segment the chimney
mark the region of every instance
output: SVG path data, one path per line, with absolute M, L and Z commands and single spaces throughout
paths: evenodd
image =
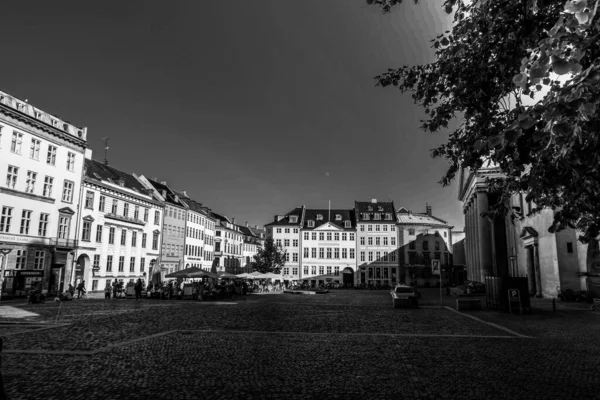
M 232 224 L 236 225 L 235 224 L 235 217 L 232 217 Z
M 167 185 L 167 182 L 163 180 L 164 181 L 160 181 L 161 184 L 163 185 Z
M 249 225 L 248 221 L 245 222 L 245 223 L 245 224 L 248 229 Z
M 432 208 L 427 202 L 426 205 L 426 214 L 429 216 L 433 215 L 432 214 Z
M 255 225 L 255 229 L 258 229 L 258 225 Z
M 166 190 L 164 188 L 161 192 L 162 197 L 166 198 L 167 194 Z
M 373 198 L 371 199 L 371 203 L 377 203 L 377 199 Z
M 186 197 L 188 197 L 185 189 L 184 191 L 183 189 L 182 194 Z

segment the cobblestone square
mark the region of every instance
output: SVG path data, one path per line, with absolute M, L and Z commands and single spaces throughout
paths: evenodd
M 15 304 L 9 306 L 38 315 L 19 314 L 20 318 L 3 317 L 0 332 L 5 338 L 2 368 L 8 393 L 12 399 L 56 399 L 235 398 L 452 398 L 593 398 L 599 396 L 599 317 L 584 310 L 564 310 L 552 315 L 545 310 L 535 310 L 531 316 L 510 315 L 488 311 L 462 313 L 434 306 L 433 296 L 426 296 L 420 309 L 393 309 L 387 291 L 335 291 L 327 295 L 307 296 L 276 294 L 241 297 L 221 302 L 92 299 L 31 305 Z

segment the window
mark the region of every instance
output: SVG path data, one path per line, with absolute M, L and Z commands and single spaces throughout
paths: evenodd
M 351 221 L 347 220 L 346 219 L 344 227 L 347 228 L 351 228 Z
M 157 210 L 155 210 L 154 220 L 154 224 L 157 225 L 159 225 L 160 217 L 160 212 Z
M 339 248 L 334 248 L 334 257 L 335 259 L 339 259 L 340 257 L 340 253 Z
M 35 160 L 39 160 L 39 156 L 41 141 L 36 139 L 32 138 L 31 142 L 30 151 L 30 158 Z
M 47 229 L 49 217 L 49 214 L 45 213 L 41 213 L 40 216 L 38 231 L 38 236 L 40 236 L 45 237 L 47 233 Z
M 373 239 L 374 238 L 370 237 L 368 239 L 368 245 L 371 246 L 373 245 Z
M 294 234 L 298 234 L 299 232 L 298 228 L 294 228 L 293 231 Z
M 130 257 L 130 266 L 129 271 L 131 272 L 135 272 L 135 257 Z
M 416 250 L 416 243 L 415 241 L 411 241 L 410 243 L 409 241 L 409 249 L 412 250 Z
M 26 265 L 27 254 L 26 250 L 17 250 L 16 257 L 16 264 L 15 268 L 18 269 L 25 269 Z
M 429 250 L 428 241 L 423 241 L 422 246 L 423 250 Z
M 435 250 L 438 251 L 440 250 L 440 245 L 439 241 L 435 241 Z
M 96 242 L 98 243 L 102 242 L 102 232 L 103 226 L 101 225 L 97 225 L 96 236 Z
M 290 229 L 289 228 L 285 228 L 284 233 L 289 234 L 290 233 Z
M 124 272 L 124 256 L 119 256 L 118 268 L 118 272 Z
M 390 231 L 395 231 L 395 226 L 393 225 L 390 226 Z
M 363 232 L 365 231 L 365 226 L 364 225 L 360 225 L 360 231 Z
M 409 235 L 413 235 L 415 234 L 415 230 L 413 229 L 409 229 L 408 232 Z
M 134 211 L 134 219 L 137 220 L 139 219 L 139 206 L 135 206 Z
M 381 259 L 381 253 L 380 251 L 376 251 L 375 255 L 375 259 L 376 261 L 380 261 Z
M 373 228 L 372 225 L 369 224 L 367 228 L 368 231 L 371 232 L 372 232 Z
M 132 247 L 136 247 L 137 245 L 137 233 L 136 231 L 132 231 L 131 244 Z
M 148 222 L 149 212 L 150 211 L 146 208 L 144 208 L 144 216 L 143 220 L 144 222 Z
M 388 246 L 388 237 L 384 237 L 383 240 L 383 244 L 384 246 Z
M 372 219 L 376 220 L 380 220 L 381 218 L 380 213 L 374 213 L 374 218 Z
M 332 248 L 327 248 L 327 259 L 331 259 L 332 257 Z
M 153 239 L 152 248 L 153 250 L 157 250 L 158 248 L 158 237 L 159 233 L 158 232 L 154 232 L 153 235 Z
M 294 262 L 298 262 L 298 253 L 292 253 L 292 261 Z
M 342 233 L 342 241 L 346 241 L 347 239 L 347 233 Z
M 317 271 L 317 270 L 316 266 L 312 266 L 311 269 L 311 273 L 312 275 L 316 275 Z
M 124 203 L 123 214 L 124 217 L 129 217 L 129 203 Z
M 142 244 L 141 242 L 142 248 L 146 248 L 147 238 L 147 233 L 142 233 Z
M 324 266 L 319 266 L 319 274 L 322 275 L 324 274 Z
M 309 268 L 308 266 L 304 266 L 304 275 L 308 275 L 309 273 Z
M 331 274 L 332 272 L 332 268 L 331 266 L 327 266 L 327 274 Z
M 304 240 L 309 240 L 309 232 L 304 232 Z
M 383 232 L 387 232 L 388 230 L 388 225 L 383 225 L 382 228 Z
M 48 176 L 46 176 L 44 180 L 43 195 L 45 197 L 51 197 L 52 193 L 53 183 L 53 178 Z
M 93 209 L 94 197 L 94 192 L 88 190 L 87 192 L 86 190 L 85 208 L 89 209 Z
M 100 255 L 96 254 L 97 255 L 94 255 L 93 265 L 93 269 L 95 270 L 99 270 L 100 266 Z
M 285 247 L 289 247 L 290 243 L 290 240 L 288 239 L 284 239 L 284 245 Z
M 44 269 L 45 257 L 45 251 L 41 251 L 37 250 L 39 251 L 35 251 L 34 265 L 34 269 Z
M 375 231 L 379 232 L 380 230 L 380 225 L 375 225 Z
M 90 241 L 91 233 L 91 222 L 89 221 L 85 221 L 83 222 L 82 235 L 82 240 L 85 241 Z
M 332 234 L 331 232 L 327 232 L 327 241 L 331 241 L 332 239 Z
M 374 252 L 370 251 L 368 253 L 368 261 L 371 262 L 373 261 L 373 253 Z
M 62 201 L 71 203 L 73 198 L 73 191 L 74 183 L 70 181 L 66 180 L 64 182 L 62 197 Z
M 573 243 L 571 242 L 567 242 L 567 252 L 569 253 L 573 253 Z
M 92 291 L 94 291 L 98 289 L 98 280 L 94 279 L 93 281 L 92 279 Z
M 375 240 L 375 242 L 376 246 L 380 246 L 381 242 L 380 237 L 376 237 Z
M 51 165 L 55 165 L 56 163 L 57 146 L 50 145 L 48 146 L 47 157 L 47 164 Z
M 392 252 L 388 255 L 390 256 L 390 260 L 391 262 L 395 262 L 396 260 L 396 253 L 394 252 Z
M 443 234 L 446 239 L 447 236 L 447 232 L 445 231 L 444 230 Z
M 342 250 L 342 259 L 346 259 L 347 257 L 347 250 L 348 249 L 344 248 Z
M 325 237 L 323 232 L 319 232 L 319 240 L 322 241 L 324 240 L 324 236 Z
M 126 229 L 122 229 L 121 232 L 121 238 L 120 243 L 121 245 L 125 245 L 126 243 L 127 230 Z
M 23 210 L 22 212 L 22 216 L 20 230 L 20 234 L 23 234 L 28 235 L 30 226 L 31 218 L 32 211 L 27 210 Z
M 118 200 L 114 199 L 113 200 L 111 208 L 111 213 L 115 215 L 117 214 L 118 204 Z
M 309 248 L 304 248 L 304 258 L 309 258 Z
M 335 241 L 339 241 L 340 240 L 340 236 L 339 233 L 335 233 L 334 235 L 334 239 Z
M 339 275 L 339 266 L 335 266 L 334 269 L 334 275 L 337 275 L 335 276 Z
M 350 248 L 350 259 L 354 259 L 355 257 L 355 250 L 354 248 Z
M 311 258 L 317 258 L 317 248 L 312 248 L 311 251 Z
M 349 235 L 349 239 L 350 241 L 354 241 L 355 239 L 355 233 L 350 233 Z
M 67 170 L 70 171 L 74 171 L 75 157 L 75 153 L 69 152 L 68 151 L 67 164 Z
M 7 173 L 6 186 L 14 189 L 17 181 L 18 172 L 19 168 L 14 166 L 9 165 Z
M 392 216 L 391 213 L 385 213 L 385 220 L 392 220 Z
M 107 258 L 106 271 L 108 272 L 112 272 L 113 255 L 108 255 Z
M 319 214 L 316 216 L 316 220 L 321 220 L 323 219 L 323 215 L 321 214 Z
M 439 260 L 440 260 L 441 256 L 441 253 L 439 252 L 435 252 L 434 255 L 434 259 Z
M 315 226 L 315 222 L 313 220 L 309 220 L 308 223 L 308 227 L 312 227 L 311 228 Z
M 290 223 L 297 223 L 298 221 L 298 216 L 290 216 Z
M 361 251 L 360 256 L 360 261 L 363 262 L 365 261 L 365 252 L 363 251 Z
M 363 219 L 365 220 L 369 220 L 370 218 L 370 214 L 368 213 L 363 213 Z
M 289 253 L 285 253 L 285 261 L 288 262 L 289 262 Z
M 110 227 L 109 230 L 109 244 L 114 244 L 115 232 L 115 227 Z
M 293 247 L 298 247 L 299 242 L 298 239 L 293 239 Z
M 322 248 L 319 248 L 319 259 L 323 259 L 324 257 L 324 248 L 320 247 Z
M 13 132 L 11 144 L 11 152 L 15 153 L 16 154 L 21 154 L 21 149 L 23 137 L 23 134 L 17 132 Z
M 143 256 L 140 260 L 140 272 L 144 272 L 145 270 L 145 259 Z
M 30 171 L 27 172 L 26 185 L 25 192 L 28 193 L 32 193 L 34 192 L 37 175 L 37 173 Z
M 396 246 L 396 237 L 391 237 L 390 240 L 391 240 L 391 244 L 392 246 Z

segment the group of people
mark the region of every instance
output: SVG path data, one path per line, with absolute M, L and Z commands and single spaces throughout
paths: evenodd
M 105 295 L 105 299 L 110 299 L 112 294 L 113 299 L 126 296 L 126 290 L 124 287 L 124 282 L 116 280 L 111 284 L 107 283 L 104 290 Z M 126 288 L 133 287 L 134 289 L 136 301 L 137 300 L 141 299 L 144 283 L 139 277 L 136 282 L 131 281 L 127 283 Z

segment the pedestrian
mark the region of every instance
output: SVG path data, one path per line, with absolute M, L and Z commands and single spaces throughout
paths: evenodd
M 111 295 L 112 289 L 110 285 L 107 280 L 107 282 L 104 290 L 105 294 L 105 299 L 110 299 L 111 297 Z
M 78 299 L 82 298 L 81 297 L 85 292 L 85 281 L 83 280 L 78 284 L 77 289 L 78 295 Z
M 112 285 L 113 287 L 113 299 L 116 299 L 117 297 L 118 290 L 119 284 L 117 280 L 115 280 Z
M 137 300 L 141 299 L 141 294 L 143 286 L 142 282 L 140 278 L 139 277 L 136 283 L 135 282 L 134 288 L 136 299 Z

